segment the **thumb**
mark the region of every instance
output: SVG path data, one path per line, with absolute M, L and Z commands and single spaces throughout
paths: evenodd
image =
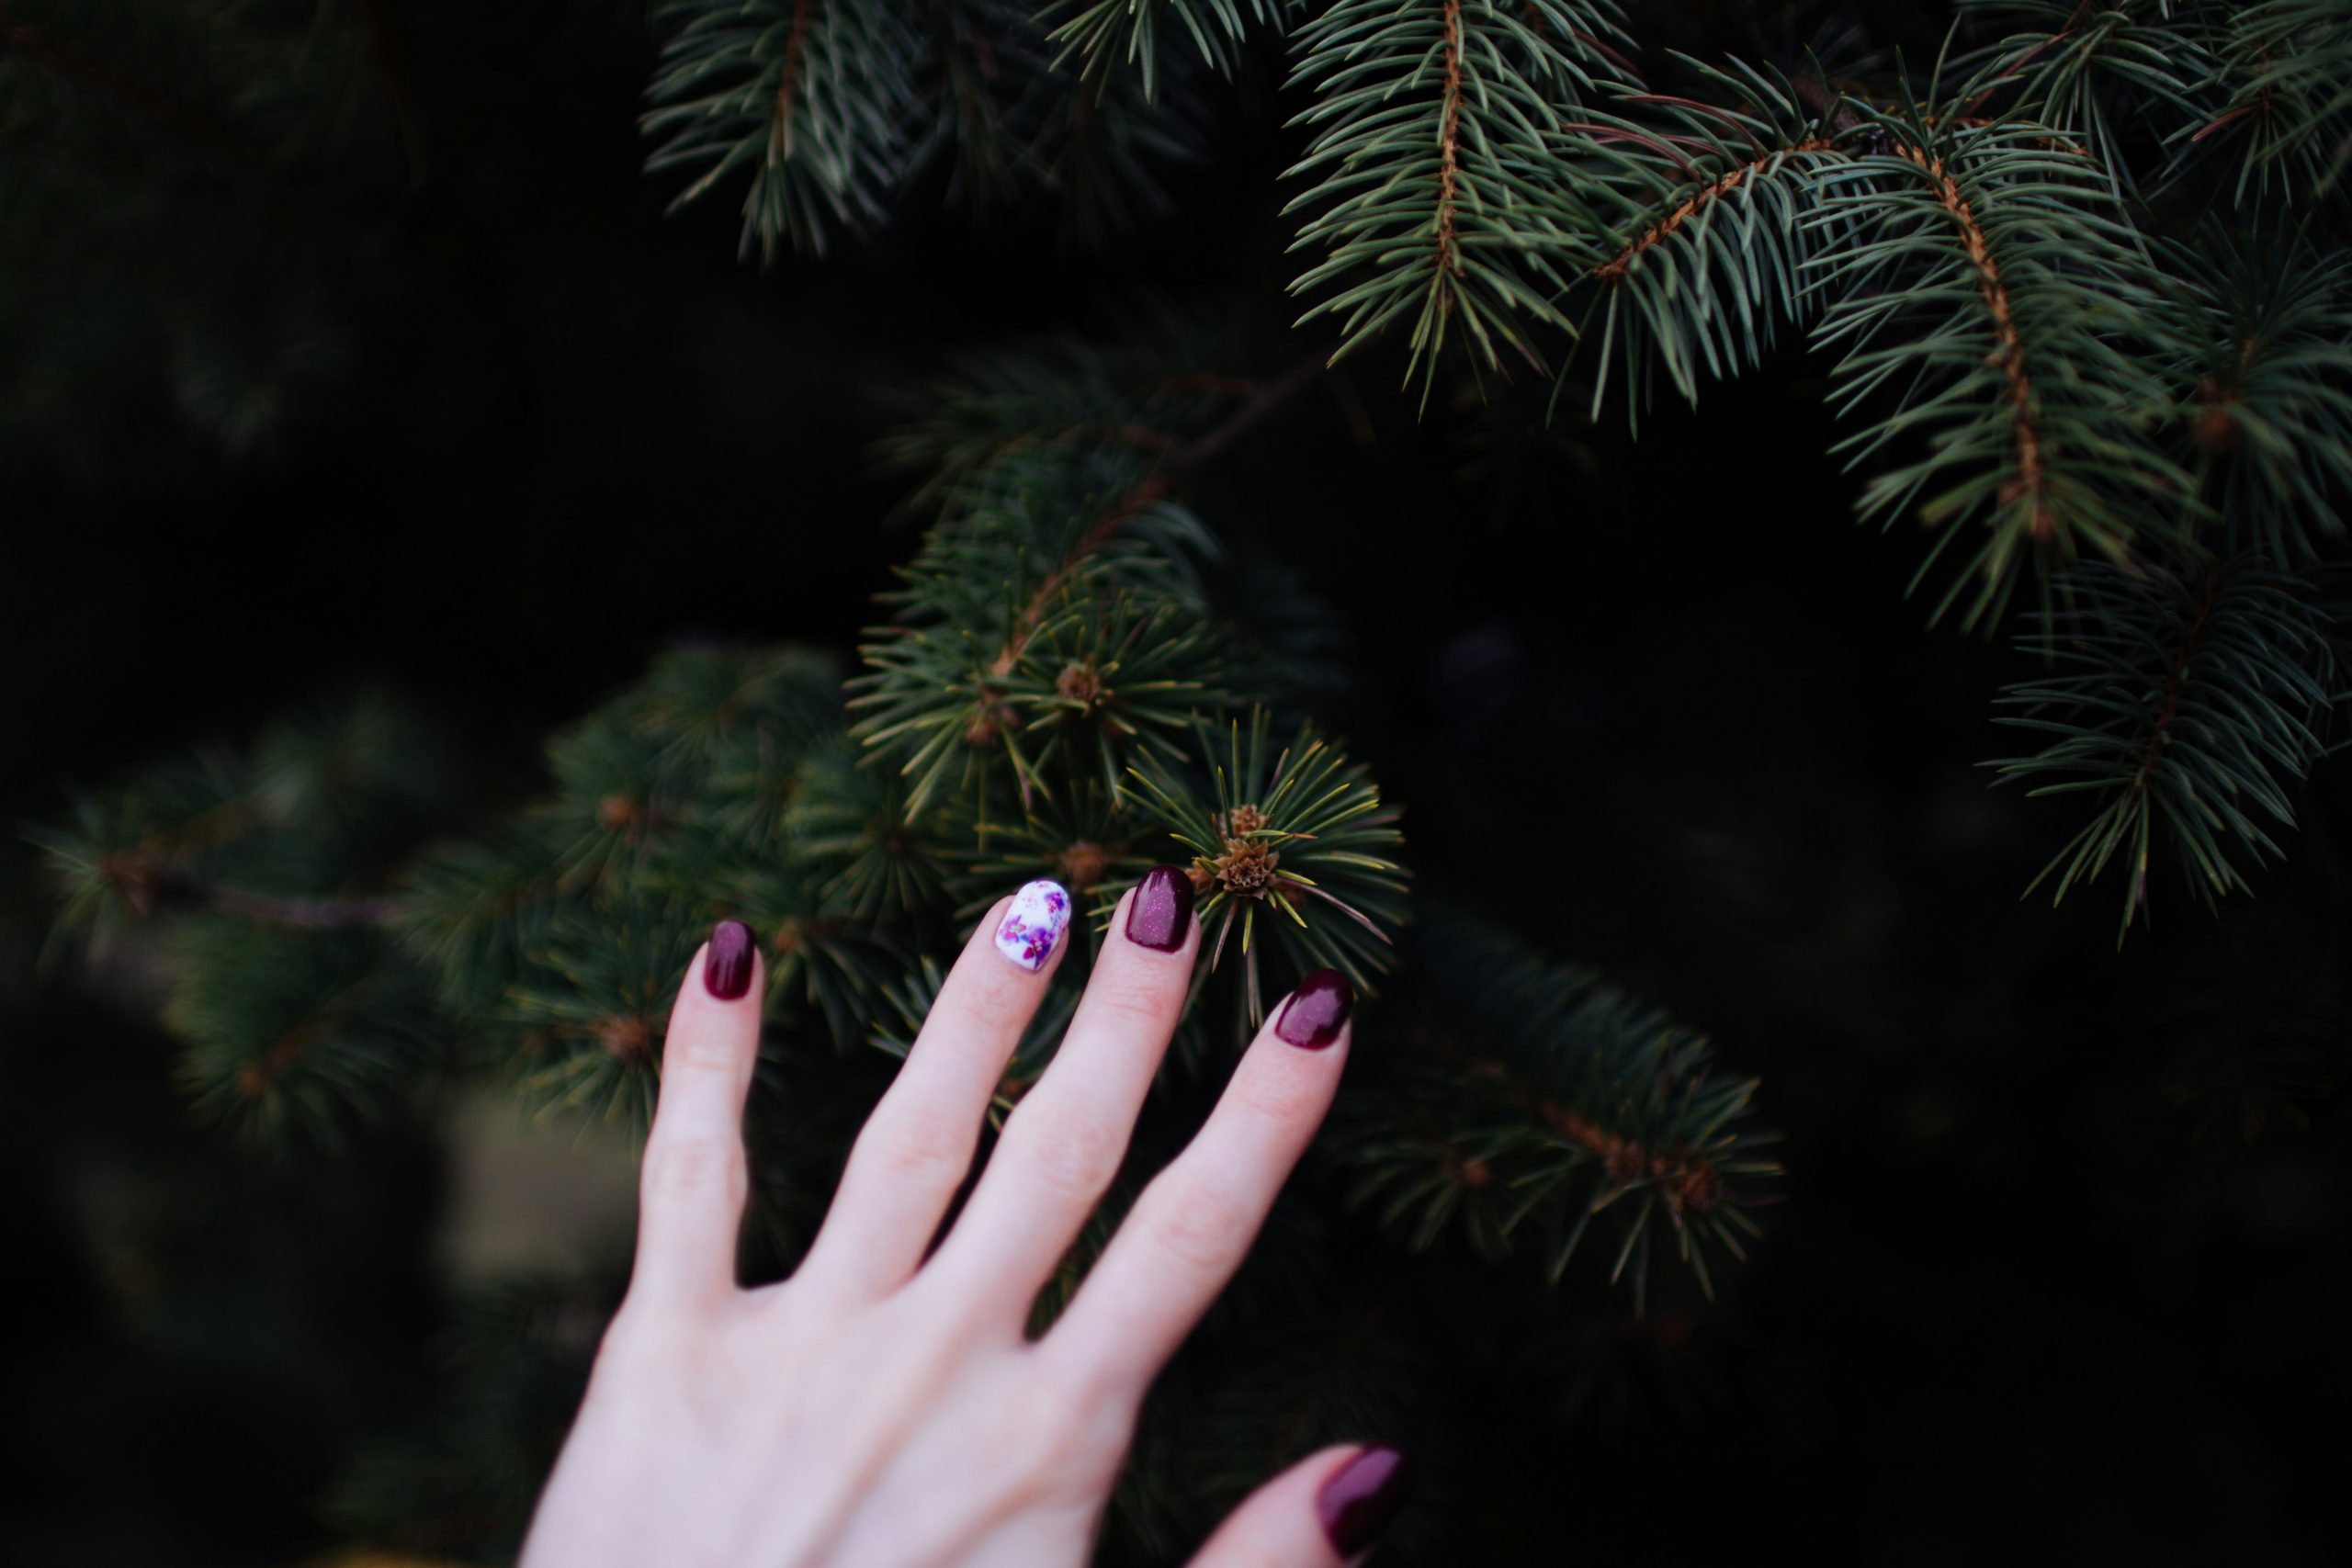
M 1399 1450 L 1384 1446 L 1340 1446 L 1320 1450 L 1255 1490 L 1224 1522 L 1193 1561 L 1191 1568 L 1342 1568 L 1363 1562 L 1410 1489 L 1411 1463 Z

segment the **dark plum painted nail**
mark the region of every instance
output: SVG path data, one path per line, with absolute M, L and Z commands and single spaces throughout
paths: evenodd
M 1195 893 L 1187 874 L 1173 866 L 1156 866 L 1139 882 L 1129 907 L 1125 933 L 1130 942 L 1165 953 L 1181 949 L 1188 936 Z
M 741 999 L 750 988 L 753 968 L 753 936 L 750 927 L 741 920 L 728 919 L 716 926 L 710 936 L 704 971 L 705 985 L 710 995 L 723 1002 Z
M 1352 987 L 1344 976 L 1328 967 L 1310 974 L 1292 993 L 1275 1024 L 1274 1033 L 1285 1043 L 1306 1049 L 1319 1050 L 1332 1043 L 1347 1021 L 1353 1000 Z
M 1366 1550 L 1396 1514 L 1410 1490 L 1412 1467 L 1408 1457 L 1394 1447 L 1375 1446 L 1363 1450 L 1326 1481 L 1317 1495 L 1317 1517 L 1335 1551 L 1345 1558 Z

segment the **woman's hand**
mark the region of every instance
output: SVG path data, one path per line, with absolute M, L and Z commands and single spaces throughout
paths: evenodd
M 1235 1270 L 1330 1102 L 1349 1046 L 1350 986 L 1333 971 L 1312 976 L 1274 1011 L 1192 1145 L 1152 1181 L 1058 1323 L 1034 1343 L 1023 1333 L 1032 1303 L 1112 1179 L 1183 1004 L 1199 940 L 1187 878 L 1159 867 L 1122 901 L 1058 1055 L 1014 1111 L 955 1226 L 932 1244 L 971 1162 L 999 1079 L 1063 952 L 1070 900 L 1057 885 L 1034 882 L 990 910 L 959 958 L 898 1077 L 857 1139 L 829 1215 L 800 1269 L 785 1282 L 746 1292 L 733 1277 L 737 1234 L 748 1180 L 739 1123 L 759 1043 L 762 965 L 747 927 L 723 923 L 696 958 L 669 1026 L 658 1109 L 642 1165 L 640 1237 L 631 1282 L 523 1552 L 523 1568 L 1072 1568 L 1085 1562 L 1148 1386 Z M 1228 1518 L 1194 1560 L 1197 1568 L 1334 1568 L 1358 1560 L 1405 1490 L 1403 1457 L 1377 1447 L 1324 1450 L 1262 1486 Z

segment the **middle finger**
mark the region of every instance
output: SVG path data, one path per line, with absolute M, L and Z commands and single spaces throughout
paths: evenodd
M 1182 1013 L 1198 943 L 1191 886 L 1182 870 L 1156 867 L 1117 906 L 1082 1000 L 1051 1066 L 1013 1112 L 962 1216 L 926 1270 L 935 1289 L 973 1314 L 1019 1328 L 1036 1292 L 1068 1249 L 1118 1168 L 1141 1105 Z

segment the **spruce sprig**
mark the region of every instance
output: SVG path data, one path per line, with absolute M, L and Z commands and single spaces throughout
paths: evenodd
M 1173 36 L 1187 41 L 1202 62 L 1229 77 L 1250 25 L 1272 25 L 1278 18 L 1282 0 L 1050 0 L 1040 16 L 1050 27 L 1049 38 L 1063 50 L 1058 64 L 1078 61 L 1080 77 L 1091 84 L 1114 68 L 1131 68 L 1138 73 L 1146 101 L 1158 99 L 1160 64 Z
M 987 468 L 959 489 L 955 511 L 933 530 L 899 589 L 884 597 L 897 617 L 870 630 L 861 652 L 866 670 L 850 682 L 854 736 L 907 781 L 911 812 L 960 787 L 985 802 L 990 761 L 1005 758 L 1023 800 L 1055 793 L 1045 749 L 1065 743 L 1052 729 L 1081 718 L 1092 728 L 1089 750 L 1145 739 L 1172 721 L 1175 706 L 1211 691 L 1217 661 L 1204 642 L 1177 634 L 1171 618 L 1198 608 L 1197 571 L 1216 547 L 1196 517 L 1168 493 L 1163 480 L 1126 454 L 1028 452 Z M 1156 649 L 1136 647 L 1136 613 L 1125 594 L 1146 595 L 1163 638 Z
M 1350 1176 L 1351 1195 L 1417 1251 L 1456 1233 L 1484 1258 L 1531 1257 L 1556 1281 L 1597 1226 L 1609 1235 L 1610 1280 L 1628 1279 L 1640 1313 L 1655 1261 L 1669 1249 L 1712 1296 L 1711 1256 L 1746 1257 L 1744 1240 L 1760 1234 L 1750 1213 L 1781 1168 L 1761 1152 L 1772 1140 L 1751 1117 L 1757 1081 L 1716 1075 L 1706 1038 L 1582 967 L 1550 961 L 1471 915 L 1436 910 L 1416 936 L 1414 962 L 1427 978 L 1412 1050 L 1371 1070 L 1346 1091 L 1335 1118 L 1332 1150 Z
M 2174 132 L 2176 150 L 2182 164 L 2233 147 L 2240 165 L 2230 197 L 2234 202 L 2319 200 L 2338 195 L 2346 161 L 2352 161 L 2352 4 L 2345 0 L 2263 0 L 2252 5 L 2203 5 L 2196 10 L 2209 30 L 2214 62 L 2209 118 Z
M 2192 243 L 2172 243 L 2165 252 L 2173 285 L 2165 328 L 2178 347 L 2170 373 L 2183 426 L 2176 435 L 2199 479 L 2199 491 L 2238 539 L 2258 542 L 2268 559 L 2285 568 L 2306 569 L 2344 535 L 2344 510 L 2352 501 L 2352 262 L 2299 241 L 2243 245 L 2211 226 Z
M 834 234 L 868 232 L 883 217 L 888 194 L 902 175 L 916 59 L 916 39 L 899 6 L 855 0 L 661 0 L 653 18 L 668 33 L 642 127 L 661 143 L 647 162 L 649 172 L 685 171 L 695 175 L 673 205 L 689 204 L 739 173 L 750 172 L 740 250 L 773 260 L 787 246 L 821 254 Z
M 2250 551 L 2181 572 L 2086 563 L 2069 581 L 2071 610 L 2046 613 L 2030 647 L 2054 661 L 2052 671 L 2013 684 L 1999 700 L 2003 724 L 2050 739 L 2040 752 L 1993 762 L 2001 783 L 2020 782 L 2031 795 L 2087 794 L 2099 807 L 2029 887 L 2050 886 L 2055 900 L 2120 859 L 2126 879 L 2118 942 L 2150 905 L 2149 874 L 2158 837 L 2168 839 L 2204 903 L 2248 887 L 2245 868 L 2280 854 L 2273 831 L 2295 825 L 2292 791 L 2324 752 L 2335 710 L 2345 699 L 2328 610 L 2306 581 Z
M 1569 238 L 1563 222 L 1561 138 L 1579 105 L 1616 69 L 1602 40 L 1621 36 L 1613 6 L 1590 0 L 1446 0 L 1398 6 L 1390 0 L 1337 0 L 1298 30 L 1292 81 L 1317 95 L 1293 123 L 1315 132 L 1307 153 L 1287 176 L 1308 184 L 1285 210 L 1309 212 L 1293 248 L 1315 258 L 1290 290 L 1315 299 L 1300 323 L 1334 317 L 1341 339 L 1335 360 L 1395 326 L 1407 342 L 1406 380 L 1426 408 L 1440 356 L 1453 335 L 1481 367 L 1544 363 L 1532 326 L 1565 327 L 1554 299 L 1569 284 L 1556 259 Z
M 1271 945 L 1292 980 L 1322 966 L 1339 969 L 1366 993 L 1393 962 L 1391 932 L 1405 918 L 1406 873 L 1389 855 L 1401 840 L 1396 809 L 1386 807 L 1363 769 L 1306 726 L 1284 744 L 1273 741 L 1269 714 L 1262 707 L 1227 721 L 1222 741 L 1205 723 L 1195 723 L 1195 755 L 1205 760 L 1209 790 L 1163 755 L 1144 756 L 1133 770 L 1136 785 L 1170 836 L 1188 852 L 1210 974 L 1231 955 L 1244 977 L 1238 999 L 1247 1026 L 1262 1020 L 1266 997 L 1282 993 L 1261 981 L 1261 958 Z
M 2041 124 L 2095 160 L 2119 189 L 2135 189 L 2138 178 L 2123 143 L 2128 137 L 2148 136 L 2160 141 L 2199 119 L 2198 85 L 2214 73 L 2204 28 L 2189 21 L 2179 0 L 2129 0 L 2090 6 L 2067 0 L 1962 0 L 1962 19 L 1986 41 L 1951 62 L 1953 117 L 1964 121 L 1988 116 Z
M 1814 264 L 1835 298 L 1816 328 L 1816 342 L 1845 349 L 1834 398 L 1840 412 L 1865 424 L 1838 445 L 1852 467 L 1872 467 L 1860 497 L 1862 516 L 1888 524 L 1915 515 L 1938 531 L 1919 576 L 1964 538 L 1979 538 L 1973 559 L 1936 604 L 1939 615 L 1965 597 L 1965 626 L 1998 616 L 2021 577 L 2088 557 L 2117 560 L 2184 536 L 2196 521 L 2193 481 L 2158 438 L 2171 410 L 2152 325 L 2166 294 L 2165 281 L 2097 164 L 2030 124 L 1971 125 L 1932 118 L 1917 105 L 1902 115 L 1862 110 L 1882 147 L 1827 172 L 1821 222 L 1852 226 L 1858 237 Z
M 1687 402 L 1695 404 L 1702 379 L 1729 376 L 1761 361 L 1781 323 L 1804 321 L 1819 310 L 1822 282 L 1809 264 L 1849 237 L 1850 222 L 1825 220 L 1823 171 L 1854 155 L 1842 99 L 1825 96 L 1817 108 L 1784 76 L 1736 62 L 1720 68 L 1692 63 L 1712 101 L 1650 94 L 1626 95 L 1622 101 L 1645 118 L 1595 107 L 1574 130 L 1587 153 L 1568 164 L 1574 258 L 1589 299 L 1578 333 L 1579 345 L 1598 340 L 1590 405 L 1596 419 L 1618 375 L 1630 416 L 1638 422 L 1661 378 Z

